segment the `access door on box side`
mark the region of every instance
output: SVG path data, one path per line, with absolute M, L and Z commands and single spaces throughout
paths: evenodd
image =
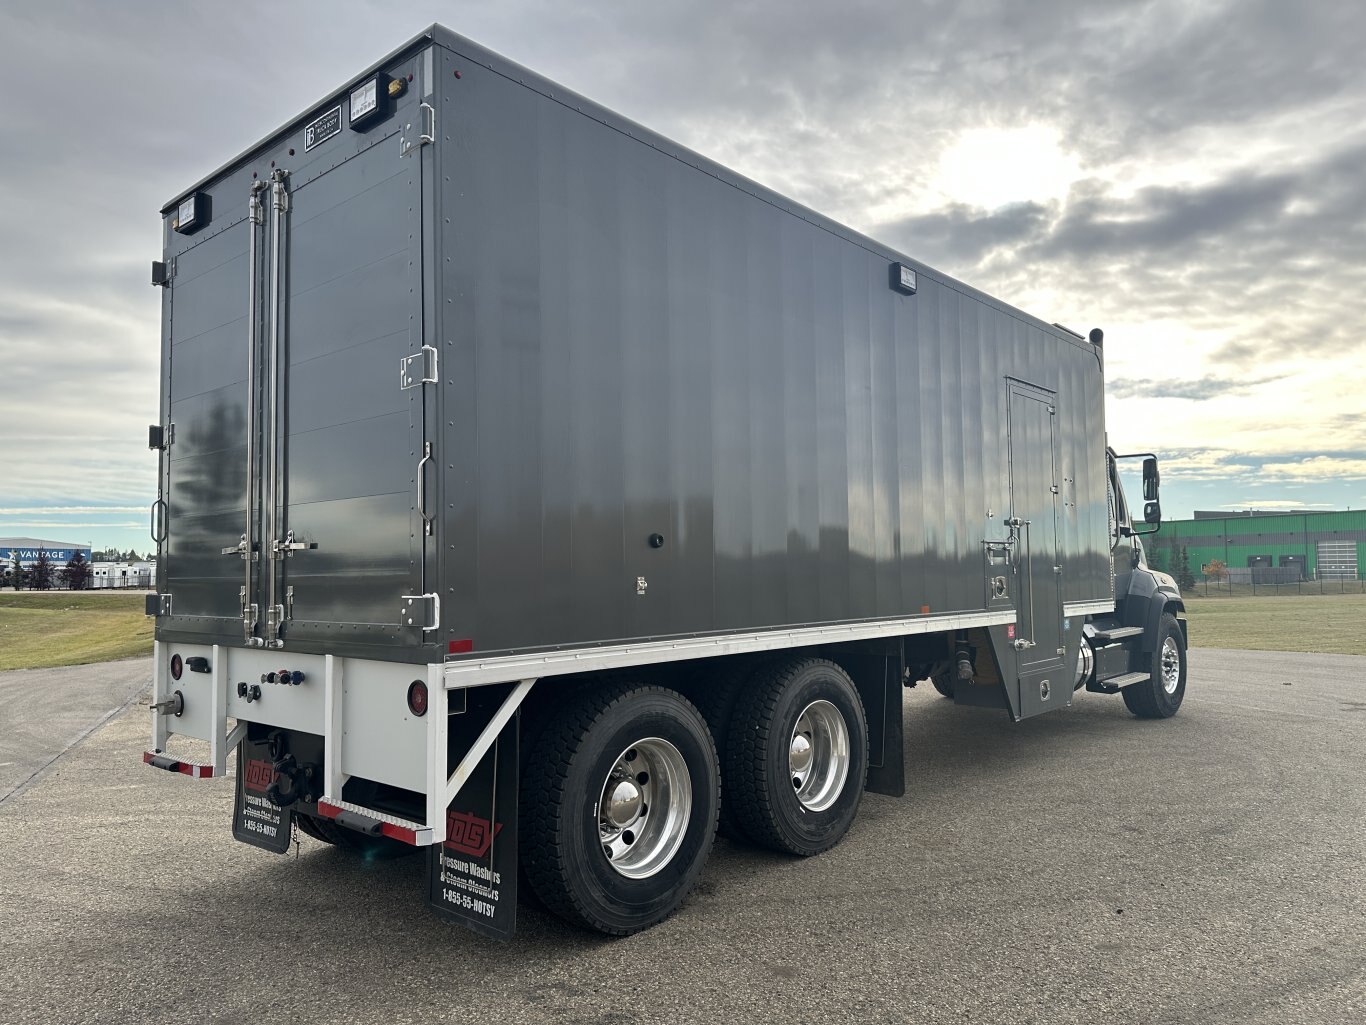
M 1056 399 L 1053 393 L 1013 379 L 1007 382 L 1008 402 L 1010 521 L 1014 539 L 1014 568 L 1018 604 L 1015 643 L 1018 653 L 1021 715 L 1026 715 L 1064 705 L 1070 700 L 1071 687 L 1062 670 L 1064 659 L 1061 564 L 1058 525 L 1059 492 Z

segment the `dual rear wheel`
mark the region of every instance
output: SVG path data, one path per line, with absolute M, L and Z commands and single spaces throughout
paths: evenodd
M 713 691 L 699 690 L 707 715 L 680 693 L 666 688 L 624 682 L 580 691 L 536 737 L 528 754 L 522 789 L 522 868 L 535 895 L 549 910 L 580 926 L 622 936 L 658 923 L 678 908 L 698 879 L 710 852 L 724 798 L 730 830 L 767 847 L 800 855 L 816 854 L 839 842 L 857 813 L 867 769 L 866 729 L 861 701 L 848 675 L 828 660 L 809 658 L 770 663 L 748 677 L 716 681 L 727 689 L 722 702 Z

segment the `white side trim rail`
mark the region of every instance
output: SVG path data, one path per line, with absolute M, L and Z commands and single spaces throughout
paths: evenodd
M 958 613 L 915 618 L 696 637 L 672 640 L 447 662 L 443 671 L 447 690 L 647 664 L 878 638 L 919 634 L 1012 623 L 1017 620 L 1014 609 L 991 612 Z
M 1114 612 L 1115 604 L 1113 600 L 1107 599 L 1063 603 L 1063 615 L 1066 617 L 1107 614 Z

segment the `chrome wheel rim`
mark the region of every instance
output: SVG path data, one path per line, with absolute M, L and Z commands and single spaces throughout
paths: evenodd
M 1162 649 L 1160 662 L 1162 683 L 1165 692 L 1169 695 L 1175 694 L 1180 682 L 1180 654 L 1175 640 L 1168 636 L 1164 641 Z
M 820 812 L 833 805 L 842 792 L 848 776 L 850 761 L 850 747 L 848 727 L 843 716 L 834 704 L 823 699 L 810 703 L 799 715 L 789 742 L 789 776 L 798 801 L 806 810 Z
M 692 784 L 682 752 L 670 741 L 655 737 L 639 740 L 621 752 L 604 781 L 598 807 L 599 836 L 603 853 L 614 871 L 628 878 L 647 878 L 659 872 L 675 855 L 684 838 L 692 806 Z

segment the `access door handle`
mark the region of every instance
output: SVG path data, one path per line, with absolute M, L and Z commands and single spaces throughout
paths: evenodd
M 432 518 L 427 509 L 426 469 L 428 464 L 433 461 L 431 442 L 423 442 L 423 455 L 418 464 L 416 473 L 417 493 L 417 510 L 423 522 L 423 529 L 424 535 L 431 535 L 433 531 Z

